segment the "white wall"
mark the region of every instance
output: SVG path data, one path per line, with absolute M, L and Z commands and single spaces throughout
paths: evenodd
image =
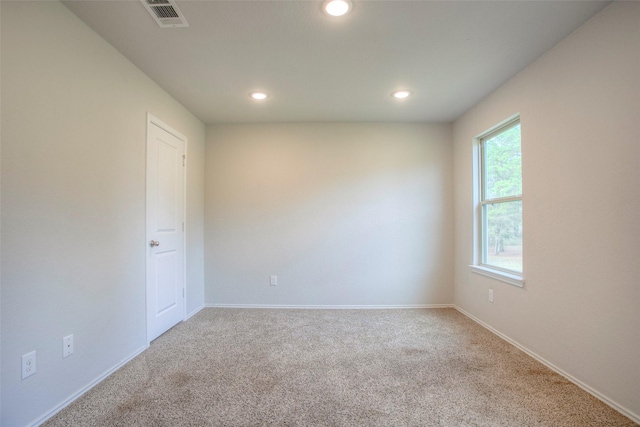
M 2 2 L 2 355 L 2 426 L 18 426 L 33 422 L 100 375 L 145 346 L 145 147 L 146 115 L 148 111 L 188 137 L 188 232 L 187 236 L 189 312 L 203 305 L 203 183 L 204 125 L 59 3 L 58 2 Z M 37 373 L 22 382 L 20 376 L 20 355 L 37 349 Z M 62 336 L 75 334 L 75 354 L 62 360 Z
M 455 207 L 455 304 L 550 362 L 632 413 L 640 414 L 640 115 L 640 2 L 615 2 L 454 123 Z M 472 259 L 472 138 L 516 112 L 521 112 L 523 165 L 524 272 L 526 287 L 522 289 L 471 273 L 468 267 Z M 495 304 L 488 303 L 488 288 L 495 290 Z
M 2 341 L 1 337 L 2 325 L 1 297 L 2 293 L 2 285 L 1 262 L 1 250 L 2 246 L 1 241 L 1 231 L 2 217 L 1 213 L 2 209 L 1 202 L 1 190 L 0 193 L 0 367 L 2 366 Z M 0 165 L 1 163 L 1 147 L 2 133 L 1 129 L 2 125 L 0 119 Z M 1 421 L 2 409 L 2 395 L 0 390 L 0 419 Z M 2 56 L 0 53 L 0 81 L 1 83 Z M 0 117 L 2 116 L 1 101 L 1 89 L 0 92 Z M 1 33 L 1 23 L 0 26 L 0 47 L 2 38 Z M 2 380 L 2 372 L 0 368 L 0 384 Z M 0 190 L 1 188 L 1 172 L 0 174 Z M 1 22 L 1 7 L 0 9 L 0 24 Z M 0 88 L 2 86 L 0 83 Z
M 205 299 L 208 304 L 318 305 L 408 305 L 452 303 L 452 160 L 450 125 L 322 123 L 308 124 L 213 125 L 207 127 L 205 190 Z M 277 287 L 269 286 L 269 275 L 279 275 Z

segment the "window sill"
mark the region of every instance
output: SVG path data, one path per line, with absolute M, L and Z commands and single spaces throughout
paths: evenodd
M 487 267 L 483 266 L 475 265 L 470 265 L 471 271 L 475 273 L 508 283 L 515 286 L 520 287 L 524 287 L 525 280 L 522 276 L 515 274 L 505 272 Z

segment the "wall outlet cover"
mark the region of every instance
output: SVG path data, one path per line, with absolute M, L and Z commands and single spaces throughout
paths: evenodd
M 65 336 L 63 339 L 63 358 L 65 358 L 74 353 L 74 337 L 72 333 L 71 335 Z
M 22 356 L 21 360 L 22 362 L 22 378 L 23 380 L 27 378 L 36 373 L 36 352 L 35 350 Z

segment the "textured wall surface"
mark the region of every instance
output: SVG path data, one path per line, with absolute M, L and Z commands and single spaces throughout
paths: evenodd
M 206 302 L 216 304 L 318 305 L 396 305 L 443 304 L 452 302 L 452 169 L 449 125 L 433 125 L 324 123 L 320 124 L 238 125 L 207 126 L 205 212 Z M 269 286 L 269 275 L 278 275 L 279 283 L 276 287 Z
M 188 175 L 187 212 L 190 227 L 187 235 L 189 312 L 203 304 L 202 245 L 204 125 L 119 54 L 58 2 L 2 2 L 2 391 L 2 426 L 24 425 L 40 418 L 83 387 L 146 345 L 145 294 L 145 169 L 146 115 L 148 111 L 187 136 L 190 162 Z M 20 356 L 33 350 L 37 350 L 37 373 L 22 382 L 20 374 Z M 74 333 L 75 354 L 62 359 L 62 337 Z
M 457 305 L 633 413 L 640 414 L 640 334 L 640 285 L 640 223 L 637 218 L 640 211 L 640 49 L 640 3 L 616 2 L 610 6 L 454 123 L 455 206 L 455 300 Z M 472 145 L 473 137 L 519 111 L 521 115 L 523 168 L 524 289 L 470 273 L 468 265 L 472 260 Z M 495 303 L 488 303 L 488 288 L 494 289 Z

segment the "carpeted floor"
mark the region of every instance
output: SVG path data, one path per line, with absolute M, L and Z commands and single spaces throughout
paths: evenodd
M 177 326 L 153 342 L 150 348 L 47 422 L 46 426 L 458 426 L 634 426 L 633 422 L 453 309 L 379 310 L 278 310 L 256 309 L 204 309 L 191 319 Z

